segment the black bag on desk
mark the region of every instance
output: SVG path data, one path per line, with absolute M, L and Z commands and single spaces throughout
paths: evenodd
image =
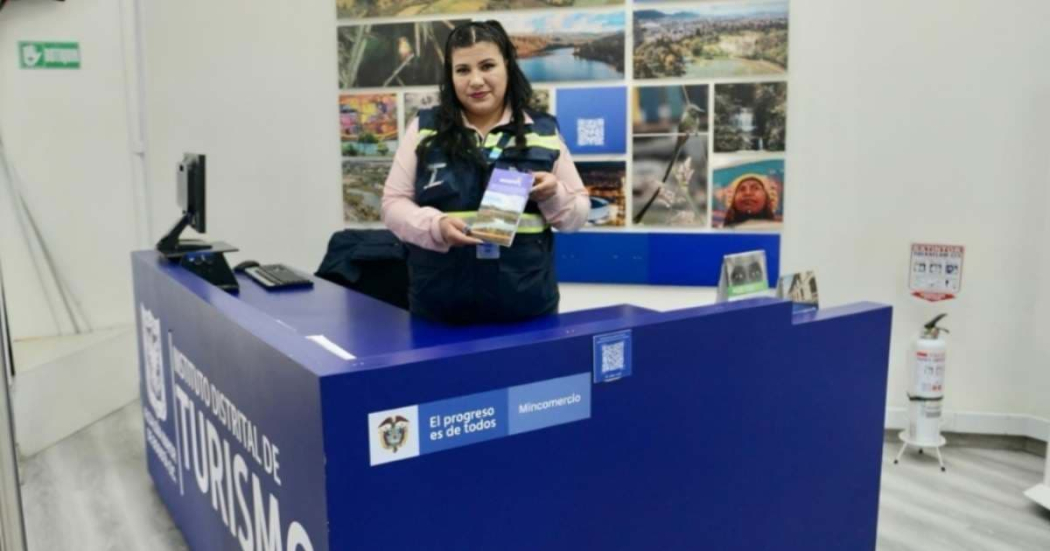
M 408 309 L 408 273 L 406 261 L 407 251 L 403 243 L 388 230 L 343 230 L 332 235 L 324 258 L 315 276 L 349 288 L 403 309 Z

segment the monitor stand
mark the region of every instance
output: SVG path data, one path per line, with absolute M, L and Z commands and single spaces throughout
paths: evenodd
M 185 213 L 175 226 L 157 243 L 156 248 L 167 260 L 178 263 L 184 268 L 223 290 L 233 293 L 239 292 L 239 285 L 235 276 L 225 258 L 224 253 L 237 251 L 237 248 L 223 242 L 208 243 L 202 240 L 192 239 L 180 239 L 180 235 L 190 222 L 190 216 Z
M 224 255 L 224 251 L 208 250 L 204 251 L 184 253 L 179 259 L 180 266 L 197 275 L 203 279 L 219 288 L 231 293 L 239 293 L 239 284 Z M 226 245 L 220 243 L 216 245 Z
M 191 219 L 189 213 L 184 213 L 180 219 L 166 235 L 157 243 L 156 248 L 163 255 L 170 260 L 174 260 L 180 258 L 185 254 L 191 252 L 207 250 L 211 248 L 211 244 L 206 243 L 202 240 L 194 239 L 180 239 L 180 235 L 190 223 Z

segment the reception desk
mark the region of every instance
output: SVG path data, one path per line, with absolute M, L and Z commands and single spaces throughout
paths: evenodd
M 192 550 L 333 550 L 750 550 L 875 549 L 891 308 L 866 302 L 793 317 L 791 304 L 768 298 L 661 313 L 627 305 L 568 313 L 509 326 L 448 327 L 416 320 L 401 310 L 318 279 L 313 289 L 269 292 L 240 275 L 240 294 L 227 294 L 150 251 L 132 254 L 148 468 L 159 494 Z

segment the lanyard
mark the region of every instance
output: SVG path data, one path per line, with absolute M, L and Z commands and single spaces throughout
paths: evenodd
M 491 164 L 498 160 L 501 156 L 503 151 L 506 147 L 512 137 L 511 133 L 505 132 L 500 132 L 499 137 L 496 144 L 491 148 L 486 156 L 486 160 Z

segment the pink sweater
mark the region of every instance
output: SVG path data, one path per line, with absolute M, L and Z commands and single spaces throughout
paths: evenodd
M 419 131 L 419 122 L 417 117 L 410 124 L 401 140 L 385 183 L 382 204 L 382 218 L 387 227 L 401 240 L 433 251 L 447 252 L 450 248 L 441 235 L 439 221 L 445 215 L 433 207 L 421 207 L 414 202 L 415 191 L 414 186 L 417 163 L 416 149 Z M 561 152 L 552 172 L 558 181 L 555 195 L 537 204 L 547 222 L 560 231 L 570 232 L 579 229 L 585 224 L 590 208 L 589 196 L 576 169 L 571 156 L 563 141 L 559 139 Z M 510 122 L 510 111 L 506 110 L 497 127 Z M 480 134 L 479 130 L 464 119 L 464 125 Z M 526 114 L 526 122 L 532 122 Z

